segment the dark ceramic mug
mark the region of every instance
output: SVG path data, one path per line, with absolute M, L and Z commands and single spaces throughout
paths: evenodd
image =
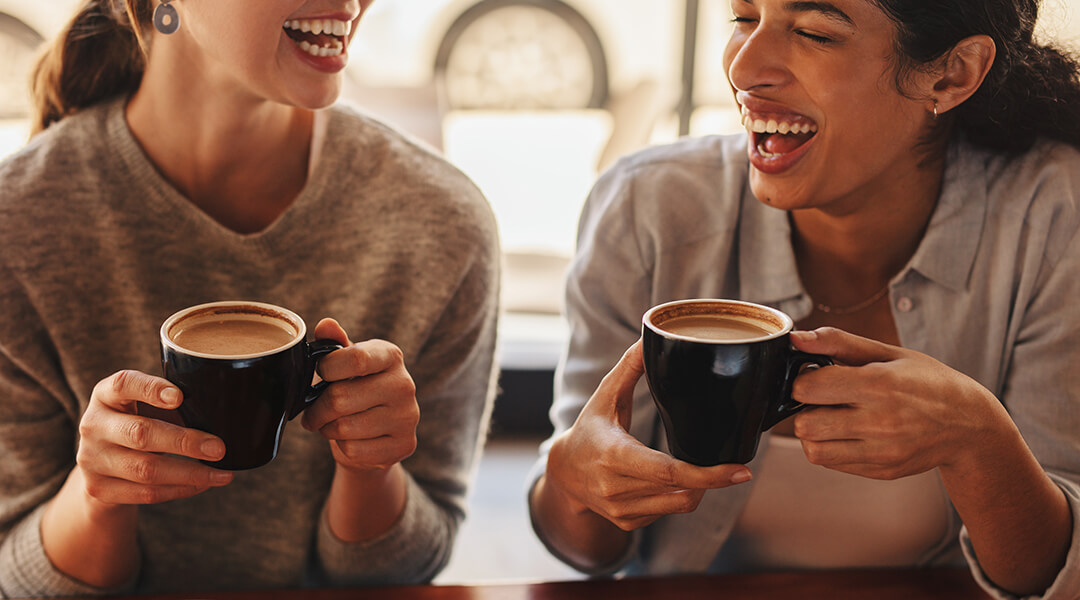
M 232 470 L 250 469 L 266 464 L 276 456 L 285 424 L 318 398 L 328 384 L 323 382 L 312 385 L 317 359 L 343 346 L 332 340 L 306 341 L 306 323 L 289 309 L 263 303 L 244 301 L 224 301 L 189 307 L 170 316 L 159 329 L 164 377 L 180 388 L 184 399 L 176 411 L 185 426 L 214 434 L 223 440 L 227 451 L 220 461 L 205 463 L 218 468 Z
M 646 379 L 662 420 L 672 455 L 680 460 L 703 466 L 749 462 L 755 455 L 761 433 L 805 406 L 791 398 L 793 380 L 806 365 L 824 366 L 832 364 L 830 357 L 800 352 L 791 346 L 789 335 L 794 323 L 786 313 L 769 307 L 741 301 L 716 299 L 691 299 L 665 303 L 649 309 L 643 316 L 642 335 Z

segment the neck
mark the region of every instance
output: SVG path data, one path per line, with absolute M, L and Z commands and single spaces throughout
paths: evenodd
M 880 187 L 876 193 L 846 203 L 856 208 L 842 210 L 828 207 L 791 211 L 790 216 L 792 224 L 792 239 L 801 278 L 808 292 L 817 302 L 833 305 L 852 305 L 878 294 L 912 257 L 921 240 L 937 202 L 943 173 L 943 160 L 933 165 L 920 167 L 917 172 L 892 185 Z
M 265 227 L 291 203 L 306 181 L 312 126 L 313 112 L 273 102 L 215 83 L 207 76 L 185 76 L 191 69 L 171 69 L 167 60 L 150 60 L 141 85 L 127 107 L 126 116 L 132 132 L 160 173 L 191 201 L 228 227 L 247 232 Z

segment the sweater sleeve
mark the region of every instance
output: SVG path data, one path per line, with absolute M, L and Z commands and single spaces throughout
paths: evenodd
M 429 337 L 408 368 L 417 386 L 416 396 L 420 407 L 417 451 L 402 463 L 409 475 L 405 511 L 393 528 L 377 539 L 358 543 L 343 543 L 330 532 L 324 512 L 316 544 L 324 575 L 335 585 L 428 583 L 448 562 L 459 525 L 465 516 L 467 493 L 486 434 L 495 388 L 496 367 L 494 358 L 498 312 L 500 252 L 493 217 L 485 204 L 470 217 L 472 224 L 459 240 L 448 239 L 443 242 L 471 255 L 450 299 L 432 297 L 430 301 L 446 304 Z
M 102 595 L 126 591 L 128 587 L 113 589 L 94 588 L 73 579 L 56 569 L 49 560 L 42 545 L 40 525 L 45 505 L 60 489 L 74 465 L 77 409 L 63 401 L 63 379 L 58 366 L 47 354 L 48 343 L 26 299 L 12 290 L 13 278 L 0 271 L 6 283 L 0 287 L 0 306 L 4 306 L 4 319 L 0 324 L 0 598 Z

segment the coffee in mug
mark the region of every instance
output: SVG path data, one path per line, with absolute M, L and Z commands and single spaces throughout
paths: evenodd
M 804 407 L 790 397 L 793 380 L 806 365 L 826 366 L 833 363 L 829 357 L 796 351 L 790 344 L 791 318 L 780 310 L 743 301 L 714 299 L 692 299 L 665 303 L 651 308 L 643 316 L 642 335 L 646 379 L 663 423 L 672 455 L 684 461 L 703 466 L 749 462 L 755 455 L 761 433 Z
M 232 470 L 247 469 L 267 464 L 276 454 L 285 424 L 313 402 L 326 387 L 325 381 L 311 386 L 317 359 L 343 346 L 332 340 L 306 342 L 306 325 L 300 317 L 288 309 L 264 303 L 245 301 L 229 301 L 204 304 L 181 310 L 170 317 L 161 325 L 160 338 L 164 376 L 182 390 L 184 400 L 176 410 L 184 426 L 212 433 L 223 440 L 227 452 L 219 462 L 203 461 L 215 467 Z

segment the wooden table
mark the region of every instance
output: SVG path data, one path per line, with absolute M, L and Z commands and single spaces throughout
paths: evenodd
M 897 570 L 829 571 L 802 573 L 720 575 L 701 575 L 510 584 L 405 586 L 375 588 L 290 590 L 145 596 L 129 597 L 123 600 L 495 600 L 669 600 L 780 600 L 985 600 L 989 598 L 974 581 L 967 569 L 902 569 Z

